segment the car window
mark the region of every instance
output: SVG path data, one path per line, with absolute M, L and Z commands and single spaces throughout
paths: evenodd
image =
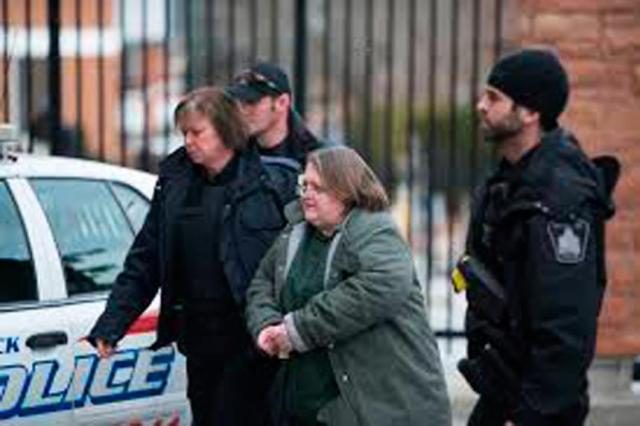
M 124 184 L 113 182 L 112 184 L 112 188 L 117 198 L 125 212 L 136 234 L 138 233 L 142 226 L 150 206 L 149 201 L 145 198 L 136 190 Z
M 5 302 L 32 301 L 37 300 L 37 287 L 32 257 L 22 222 L 16 206 L 10 194 L 6 182 L 0 181 L 0 299 L 0 303 Z
M 133 240 L 133 232 L 106 182 L 75 179 L 31 179 L 32 185 L 50 224 L 61 258 L 66 280 L 68 295 L 75 295 L 90 292 L 108 290 L 121 270 L 125 256 Z

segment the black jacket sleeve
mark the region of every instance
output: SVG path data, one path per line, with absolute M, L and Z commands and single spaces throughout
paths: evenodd
M 521 286 L 523 299 L 523 322 L 528 337 L 529 355 L 525 363 L 519 405 L 516 414 L 517 425 L 546 424 L 558 416 L 563 416 L 578 404 L 586 389 L 585 375 L 594 351 L 600 293 L 597 272 L 597 243 L 593 232 L 596 219 L 587 209 L 581 213 L 582 217 L 572 216 L 558 219 L 538 214 L 527 222 L 523 271 L 519 275 L 524 280 L 516 286 Z
M 125 260 L 123 270 L 117 277 L 109 297 L 104 311 L 98 319 L 88 337 L 89 341 L 95 345 L 95 338 L 102 338 L 114 346 L 123 336 L 129 327 L 148 306 L 158 291 L 159 285 L 159 258 L 159 226 L 161 187 L 159 182 L 155 189 L 149 212 L 141 229 L 135 238 Z

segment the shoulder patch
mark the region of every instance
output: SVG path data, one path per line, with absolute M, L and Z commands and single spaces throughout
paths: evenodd
M 555 258 L 559 263 L 568 264 L 574 264 L 582 262 L 585 258 L 586 250 L 590 232 L 590 226 L 588 222 L 579 218 L 573 222 L 558 222 L 550 221 L 547 226 L 548 233 L 554 253 Z

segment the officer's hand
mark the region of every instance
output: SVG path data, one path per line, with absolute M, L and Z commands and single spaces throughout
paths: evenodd
M 107 358 L 111 356 L 113 354 L 114 350 L 113 346 L 105 340 L 100 338 L 96 338 L 96 348 L 100 358 Z
M 516 426 L 515 423 L 511 422 L 513 421 L 507 420 L 504 425 L 505 426 Z

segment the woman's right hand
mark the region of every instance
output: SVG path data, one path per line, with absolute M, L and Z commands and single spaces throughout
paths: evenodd
M 291 341 L 290 340 L 283 322 L 279 324 L 265 327 L 258 335 L 257 344 L 260 349 L 271 356 L 276 356 L 281 359 L 287 359 L 292 349 Z
M 105 340 L 100 338 L 96 338 L 96 348 L 100 358 L 106 358 L 110 357 L 113 353 L 114 351 L 114 347 L 109 343 Z
M 278 347 L 274 334 L 273 326 L 268 326 L 261 330 L 258 336 L 257 343 L 258 348 L 270 356 L 275 356 L 278 352 Z

